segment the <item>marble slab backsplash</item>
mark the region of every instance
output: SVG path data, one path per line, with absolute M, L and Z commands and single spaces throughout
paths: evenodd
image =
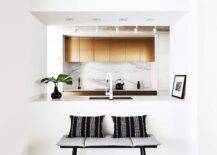
M 137 81 L 140 81 L 141 85 L 141 89 L 151 88 L 151 63 L 145 63 L 123 62 L 86 62 L 84 63 L 65 63 L 64 66 L 64 73 L 70 74 L 73 79 L 73 85 L 65 85 L 62 87 L 66 90 L 67 89 L 77 89 L 78 85 L 78 79 L 80 76 L 81 82 L 81 89 L 89 90 L 100 89 L 104 89 L 107 85 L 105 78 L 106 78 L 106 73 L 109 72 L 112 74 L 113 80 L 113 86 L 115 89 L 115 81 L 118 79 L 123 79 L 125 84 L 123 89 L 129 90 L 133 90 L 137 89 Z

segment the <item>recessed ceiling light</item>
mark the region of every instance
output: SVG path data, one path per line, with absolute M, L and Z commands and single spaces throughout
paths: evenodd
M 122 22 L 126 22 L 127 20 L 127 18 L 119 18 L 119 21 Z
M 92 20 L 98 22 L 102 20 L 99 18 L 93 18 Z
M 146 18 L 146 21 L 154 21 L 156 19 L 152 18 Z
M 65 21 L 74 21 L 74 19 L 72 18 L 65 18 Z

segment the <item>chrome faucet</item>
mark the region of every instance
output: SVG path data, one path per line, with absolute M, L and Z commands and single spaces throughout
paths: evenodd
M 106 92 L 105 93 L 106 96 L 109 96 L 109 99 L 112 100 L 113 100 L 113 94 L 112 81 L 112 77 L 111 73 L 107 73 L 106 78 L 107 83 L 109 83 L 109 88 L 106 88 Z

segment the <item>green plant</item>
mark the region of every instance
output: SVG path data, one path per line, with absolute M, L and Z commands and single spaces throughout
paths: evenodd
M 52 82 L 56 85 L 60 82 L 70 85 L 72 84 L 72 79 L 69 75 L 65 74 L 59 74 L 57 78 L 52 77 L 48 77 L 41 79 L 41 83 L 45 83 L 46 84 L 50 82 Z

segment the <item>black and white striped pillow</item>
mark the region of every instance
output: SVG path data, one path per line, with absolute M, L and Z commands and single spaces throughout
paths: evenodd
M 99 138 L 104 137 L 102 131 L 102 124 L 104 116 L 89 117 L 81 116 L 72 116 L 72 115 L 70 116 L 71 120 L 71 126 L 70 131 L 68 136 L 69 138 L 76 137 L 97 137 Z
M 136 116 L 124 117 L 120 117 L 112 116 L 112 117 L 114 124 L 114 132 L 113 137 L 116 138 L 133 137 L 148 137 L 148 135 L 146 131 L 146 115 L 142 115 L 144 116 Z

